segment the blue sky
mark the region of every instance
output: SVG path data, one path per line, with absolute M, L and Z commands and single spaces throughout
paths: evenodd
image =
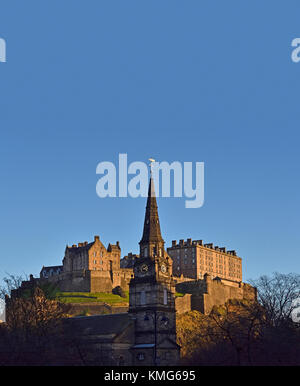
M 185 209 L 184 198 L 161 198 L 158 203 L 162 230 L 167 246 L 174 239 L 199 239 L 236 250 L 243 259 L 244 280 L 276 272 L 300 272 L 299 245 L 299 160 L 299 141 L 300 63 L 291 62 L 291 41 L 300 35 L 300 1 L 275 2 L 271 1 L 170 1 L 30 0 L 17 2 L 0 0 L 0 36 L 7 42 L 7 63 L 0 63 L 0 244 L 0 279 L 7 272 L 15 274 L 38 274 L 42 265 L 55 265 L 61 263 L 66 245 L 91 240 L 98 233 L 105 245 L 119 239 L 123 255 L 130 251 L 137 252 L 142 232 L 145 204 L 145 198 L 100 199 L 96 194 L 96 165 L 102 161 L 117 162 L 119 153 L 127 153 L 129 162 L 146 160 L 151 156 L 160 161 L 197 161 L 205 163 L 205 205 L 198 209 Z

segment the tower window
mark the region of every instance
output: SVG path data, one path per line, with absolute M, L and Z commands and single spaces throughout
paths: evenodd
M 167 305 L 168 303 L 167 295 L 167 291 L 168 290 L 164 289 L 164 305 Z
M 146 295 L 145 291 L 141 291 L 141 295 L 140 300 L 141 305 L 145 305 L 146 303 Z

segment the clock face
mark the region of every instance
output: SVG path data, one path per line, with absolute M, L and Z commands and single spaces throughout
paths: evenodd
M 165 265 L 163 263 L 161 266 L 161 271 L 162 273 L 166 273 L 167 269 Z
M 141 273 L 146 273 L 148 270 L 148 265 L 147 264 L 143 264 L 140 268 Z

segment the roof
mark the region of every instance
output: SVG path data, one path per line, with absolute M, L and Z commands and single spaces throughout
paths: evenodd
M 120 313 L 118 314 L 111 314 L 99 315 L 84 317 L 78 317 L 68 318 L 64 320 L 68 328 L 72 329 L 72 333 L 82 336 L 92 336 L 107 335 L 107 339 L 111 340 L 115 337 L 122 333 L 129 325 L 134 323 L 132 317 L 127 313 Z
M 65 248 L 69 250 L 69 252 L 73 253 L 77 253 L 81 252 L 85 250 L 89 250 L 94 244 L 95 243 L 93 240 L 93 242 L 85 244 L 84 246 L 84 244 L 81 246 L 68 246 Z
M 163 241 L 161 234 L 159 218 L 155 192 L 153 177 L 150 178 L 149 186 L 147 202 L 146 209 L 144 225 L 143 234 L 142 238 L 140 243 L 146 243 L 151 242 Z
M 62 265 L 59 265 L 55 266 L 43 266 L 41 271 L 45 270 L 47 271 L 53 269 L 59 269 L 57 268 L 62 269 L 63 269 L 63 266 Z

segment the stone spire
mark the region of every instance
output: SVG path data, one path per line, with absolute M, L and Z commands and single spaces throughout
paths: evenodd
M 165 243 L 161 235 L 160 225 L 157 205 L 155 192 L 154 183 L 153 179 L 151 174 L 149 185 L 148 195 L 146 208 L 143 235 L 139 245 L 143 245 L 149 243 L 158 243 L 156 242 Z

